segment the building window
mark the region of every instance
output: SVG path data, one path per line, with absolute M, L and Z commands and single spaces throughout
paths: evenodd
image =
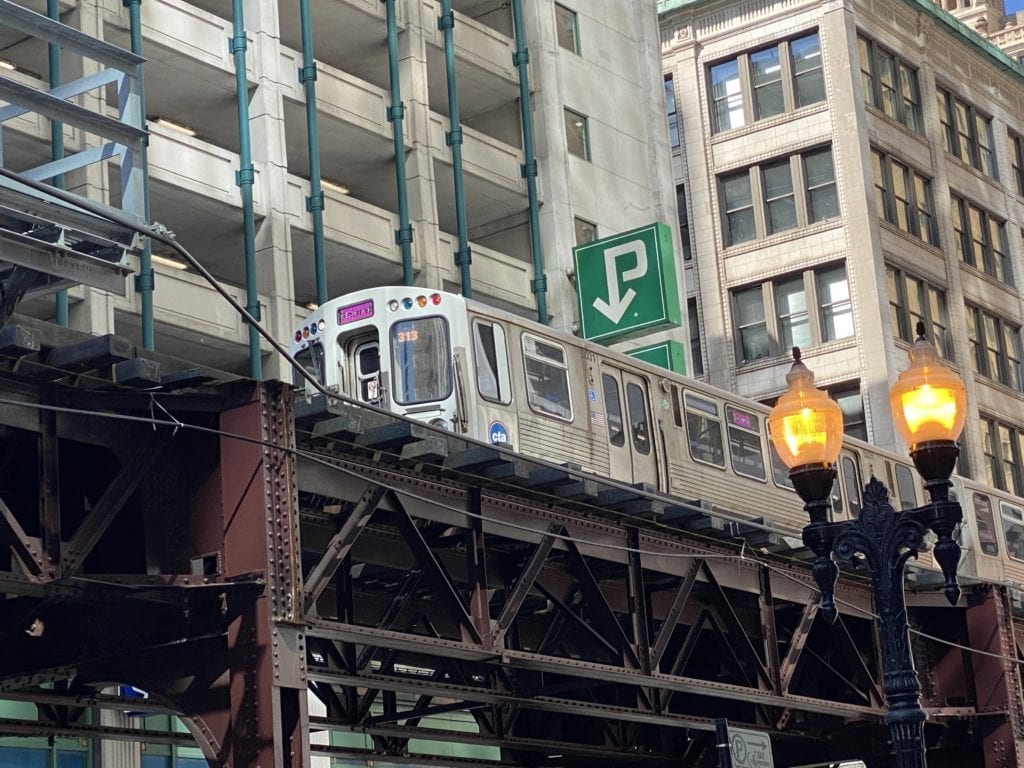
M 1024 455 L 1024 431 L 1021 427 L 1000 421 L 994 418 L 981 416 L 987 481 L 991 486 L 1010 491 L 1019 496 L 1024 496 L 1024 474 L 1022 470 Z
M 968 337 L 972 355 L 972 366 L 976 373 L 1018 391 L 1022 390 L 1020 327 L 1010 322 L 971 305 L 967 305 L 966 310 Z
M 767 163 L 719 177 L 719 185 L 724 211 L 724 237 L 726 245 L 733 245 L 839 216 L 831 148 L 818 148 L 811 151 Z
M 994 159 L 991 118 L 941 87 L 937 91 L 939 110 L 943 131 L 943 141 L 946 152 L 956 157 L 964 163 L 982 172 L 992 178 L 997 178 Z
M 678 184 L 676 187 L 676 192 L 679 228 L 681 245 L 683 253 L 683 258 L 686 262 L 692 259 L 687 203 L 684 185 Z
M 690 361 L 692 369 L 691 374 L 696 377 L 705 375 L 701 342 L 699 312 L 696 297 L 687 298 L 688 326 L 690 345 Z
M 858 37 L 862 86 L 865 102 L 884 112 L 886 116 L 919 133 L 923 131 L 920 94 L 917 70 L 892 53 L 866 37 Z
M 565 107 L 564 116 L 568 152 L 589 161 L 591 159 L 590 148 L 588 118 Z
M 582 245 L 598 239 L 597 226 L 594 224 L 578 217 L 574 217 L 575 241 L 576 245 Z
M 863 400 L 858 383 L 850 383 L 832 386 L 827 389 L 829 396 L 839 404 L 843 415 L 843 428 L 844 434 L 863 440 L 868 441 Z
M 890 317 L 894 335 L 911 345 L 916 339 L 916 327 L 918 322 L 923 322 L 940 356 L 949 360 L 953 359 L 952 341 L 949 326 L 946 296 L 945 291 L 899 268 L 888 265 L 886 267 L 889 301 Z
M 963 262 L 1007 284 L 1013 284 L 1011 268 L 1009 267 L 1007 242 L 1004 221 L 960 197 L 952 194 L 952 217 L 956 240 Z
M 938 244 L 930 179 L 878 150 L 872 148 L 871 153 L 876 209 L 879 217 L 903 231 L 918 237 L 927 243 L 934 245 Z
M 808 347 L 839 339 L 852 337 L 854 332 L 852 310 L 844 266 L 840 264 L 784 276 L 775 280 L 733 291 L 732 296 L 740 359 L 745 362 L 782 355 L 794 346 Z
M 557 40 L 560 47 L 580 55 L 578 21 L 577 12 L 556 3 L 555 10 L 557 33 Z
M 680 146 L 680 137 L 679 118 L 675 93 L 673 78 L 671 74 L 666 74 L 664 77 L 665 99 L 669 133 L 670 145 L 672 149 L 678 149 Z
M 1011 153 L 1011 158 L 1015 189 L 1019 195 L 1024 195 L 1024 138 L 1010 131 Z
M 819 35 L 815 33 L 782 42 L 770 47 L 742 54 L 735 58 L 712 65 L 709 70 L 713 127 L 717 133 L 825 100 L 825 94 Z

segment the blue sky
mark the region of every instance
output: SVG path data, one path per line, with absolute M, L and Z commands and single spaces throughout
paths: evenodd
M 1024 0 L 1006 0 L 1005 5 L 1005 11 L 1007 14 L 1012 13 L 1016 11 L 1024 10 Z

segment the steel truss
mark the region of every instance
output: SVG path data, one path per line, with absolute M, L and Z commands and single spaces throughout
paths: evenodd
M 135 707 L 109 691 L 114 683 L 130 683 L 151 692 L 150 706 L 179 713 L 213 765 L 303 766 L 311 754 L 445 765 L 715 764 L 713 721 L 718 717 L 771 733 L 779 766 L 862 756 L 882 766 L 886 755 L 876 638 L 866 586 L 854 579 L 839 583 L 843 611 L 834 629 L 817 618 L 817 597 L 804 557 L 779 535 L 627 488 L 347 407 L 293 416 L 290 392 L 276 384 L 208 382 L 205 374 L 136 355 L 125 339 L 85 339 L 25 322 L 5 329 L 0 374 L 0 567 L 3 696 L 37 702 L 37 721 L 0 721 L 0 735 L 55 734 L 121 739 L 132 735 L 93 724 L 90 711 Z M 926 704 L 931 765 L 1014 766 L 1023 717 L 1016 656 L 1019 630 L 1004 590 L 981 585 L 957 608 L 943 608 L 931 592 L 909 595 Z M 475 748 L 472 758 L 443 757 L 453 743 Z M 994 656 L 969 655 L 949 642 L 983 648 Z M 456 712 L 463 730 L 448 730 Z

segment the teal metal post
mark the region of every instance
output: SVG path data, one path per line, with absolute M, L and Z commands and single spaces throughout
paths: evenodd
M 300 12 L 303 58 L 303 64 L 299 71 L 299 80 L 303 84 L 306 104 L 307 139 L 309 158 L 310 193 L 306 206 L 311 215 L 313 229 L 314 263 L 317 303 L 322 305 L 328 301 L 325 249 L 323 227 L 324 196 L 321 186 L 321 174 L 316 91 L 317 72 L 314 54 L 310 0 L 300 0 Z
M 140 257 L 139 273 L 136 279 L 136 289 L 140 295 L 141 333 L 143 349 L 153 350 L 155 346 L 154 331 L 154 303 L 155 275 L 152 264 L 152 247 L 150 239 L 147 237 L 143 239 L 143 247 Z M 122 0 L 129 11 L 131 51 L 142 56 L 141 4 L 142 0 Z M 141 151 L 141 170 L 143 181 L 143 217 L 148 224 L 151 220 L 149 183 L 148 176 L 148 136 L 143 139 Z M 139 99 L 142 122 L 142 127 L 146 129 L 146 119 L 144 85 L 144 79 L 139 77 Z
M 547 285 L 539 223 L 539 207 L 537 191 L 538 164 L 534 152 L 533 126 L 528 71 L 529 55 L 525 40 L 526 36 L 522 10 L 522 0 L 512 0 L 512 4 L 516 49 L 512 59 L 518 71 L 520 95 L 520 110 L 523 138 L 524 163 L 521 173 L 526 180 L 528 196 L 530 238 L 534 277 L 531 281 L 531 289 L 536 299 L 538 322 L 548 324 L 546 295 Z
M 49 88 L 55 88 L 61 84 L 61 62 L 60 45 L 53 43 L 48 43 L 48 66 Z M 63 122 L 51 120 L 50 124 L 51 134 L 51 159 L 56 161 L 64 158 Z M 69 326 L 69 313 L 68 294 L 66 289 L 62 289 L 55 294 L 55 312 L 57 324 L 64 327 Z M 47 13 L 49 18 L 59 22 L 59 0 L 47 0 Z M 64 178 L 62 174 L 52 178 L 51 182 L 53 186 L 64 190 Z
M 472 292 L 470 272 L 471 252 L 469 247 L 463 184 L 462 150 L 463 139 L 459 114 L 455 67 L 455 57 L 453 31 L 454 27 L 454 14 L 451 7 L 451 0 L 441 0 L 442 14 L 439 19 L 438 26 L 443 33 L 446 68 L 450 129 L 445 140 L 452 150 L 454 190 L 458 241 L 458 249 L 455 254 L 455 264 L 459 268 L 462 295 L 468 298 L 472 298 Z
M 246 60 L 247 43 L 244 26 L 243 0 L 232 0 L 233 22 L 233 36 L 230 41 L 230 51 L 233 55 L 236 75 L 236 95 L 239 131 L 240 157 L 240 167 L 236 175 L 236 182 L 240 189 L 243 209 L 244 247 L 247 303 L 245 308 L 254 319 L 261 320 L 257 283 L 255 255 L 255 228 L 253 199 L 254 171 L 251 158 Z M 250 323 L 249 328 L 250 377 L 258 380 L 262 378 L 258 330 Z
M 403 275 L 403 285 L 410 286 L 414 284 L 412 257 L 413 230 L 409 221 L 407 181 L 405 163 L 404 128 L 404 106 L 401 101 L 401 93 L 399 73 L 397 25 L 395 6 L 395 0 L 382 0 L 386 6 L 389 73 L 391 102 L 386 115 L 392 125 L 398 205 L 399 227 L 396 231 L 396 242 L 401 248 Z

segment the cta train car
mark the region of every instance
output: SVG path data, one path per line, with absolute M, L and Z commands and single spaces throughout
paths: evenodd
M 806 524 L 802 506 L 767 438 L 767 407 L 464 297 L 409 287 L 383 287 L 356 292 L 325 303 L 306 318 L 292 336 L 290 353 L 325 387 L 349 398 L 479 440 L 552 462 L 580 466 L 583 471 L 648 488 L 734 515 L 765 521 L 781 531 L 795 534 Z M 954 489 L 966 512 L 961 538 L 965 546 L 964 575 L 1024 585 L 1024 499 L 954 477 Z M 836 520 L 856 516 L 861 506 L 861 488 L 874 475 L 890 488 L 894 506 L 907 509 L 924 503 L 923 490 L 909 459 L 848 437 L 839 456 L 833 503 Z

